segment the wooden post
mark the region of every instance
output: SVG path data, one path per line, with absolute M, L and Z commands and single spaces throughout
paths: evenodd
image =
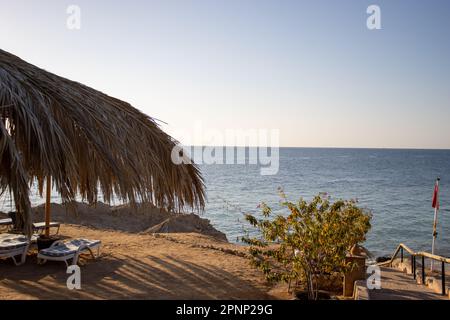
M 51 194 L 51 177 L 49 176 L 47 176 L 46 181 L 46 194 L 45 213 L 45 236 L 48 237 L 49 237 L 50 233 L 49 230 L 50 232 L 49 224 L 50 226 L 50 218 L 51 212 L 50 208 Z

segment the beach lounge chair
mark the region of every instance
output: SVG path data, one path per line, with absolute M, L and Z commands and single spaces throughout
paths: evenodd
M 24 235 L 10 234 L 0 234 L 0 258 L 4 259 L 11 258 L 15 264 L 17 266 L 25 263 L 26 258 L 29 247 L 31 242 Z M 16 257 L 20 257 L 20 260 L 16 260 Z
M 13 222 L 11 218 L 7 218 L 5 219 L 0 219 L 0 226 L 10 226 L 14 223 Z
M 39 233 L 43 233 L 43 230 L 44 232 L 46 226 L 45 222 L 39 222 L 37 223 L 33 223 L 33 230 L 39 232 Z M 60 229 L 60 223 L 58 222 L 50 222 L 49 224 L 49 228 L 57 228 L 57 230 L 55 234 L 58 234 Z
M 13 222 L 11 218 L 7 218 L 5 219 L 0 219 L 0 228 L 4 229 L 4 231 L 12 230 Z
M 79 239 L 73 239 L 71 240 L 60 240 L 53 243 L 50 247 L 46 249 L 40 250 L 37 257 L 38 259 L 38 264 L 44 264 L 47 260 L 54 261 L 64 261 L 68 267 L 69 265 L 68 261 L 72 259 L 71 265 L 76 265 L 78 261 L 79 255 L 82 253 L 90 253 L 95 260 L 96 257 L 93 251 L 97 251 L 97 258 L 99 255 L 101 241 L 97 240 Z

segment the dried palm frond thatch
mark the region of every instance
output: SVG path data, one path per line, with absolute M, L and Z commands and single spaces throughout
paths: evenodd
M 193 164 L 174 165 L 171 159 L 171 152 L 177 142 L 161 130 L 154 120 L 125 102 L 109 96 L 84 85 L 55 75 L 30 64 L 7 52 L 0 49 L 0 192 L 9 190 L 14 198 L 17 210 L 26 227 L 30 229 L 30 215 L 29 186 L 36 180 L 42 195 L 45 177 L 51 176 L 54 187 L 59 191 L 64 202 L 72 201 L 78 193 L 88 203 L 96 203 L 100 191 L 107 202 L 115 196 L 130 203 L 147 202 L 169 210 L 182 210 L 185 206 L 202 210 L 205 200 L 203 180 L 197 167 Z

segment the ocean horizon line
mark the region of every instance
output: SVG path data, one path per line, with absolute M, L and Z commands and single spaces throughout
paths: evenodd
M 325 149 L 348 150 L 391 150 L 414 151 L 450 151 L 450 148 L 426 148 L 420 147 L 422 148 L 404 147 L 316 147 L 294 146 L 279 146 L 278 149 L 316 149 L 321 150 Z M 259 146 L 229 145 L 189 145 L 181 144 L 181 146 L 186 147 L 199 147 L 206 148 L 204 147 L 223 148 L 265 148 L 263 147 L 272 148 L 276 148 L 273 146 L 265 146 L 257 145 Z

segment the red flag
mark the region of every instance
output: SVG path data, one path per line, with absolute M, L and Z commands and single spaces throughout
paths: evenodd
M 436 182 L 433 195 L 432 202 L 432 207 L 438 209 L 439 211 L 439 198 L 438 200 L 439 187 L 438 182 Z

